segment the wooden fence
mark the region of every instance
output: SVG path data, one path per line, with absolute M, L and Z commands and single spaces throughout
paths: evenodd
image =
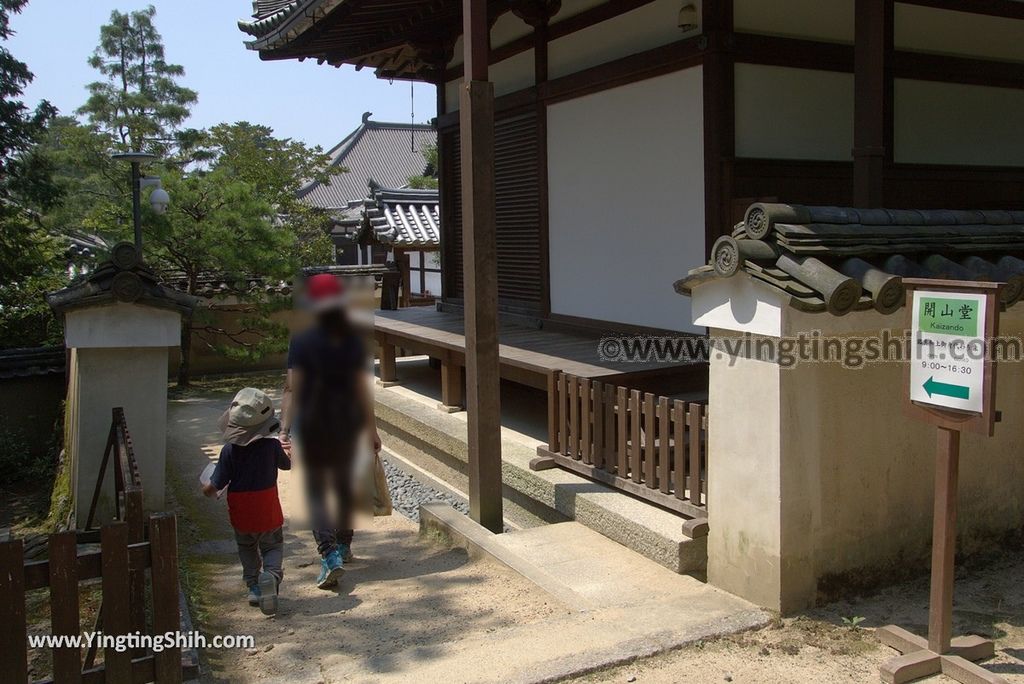
M 22 539 L 0 543 L 0 650 L 0 667 L 4 681 L 26 682 L 28 678 L 28 634 L 26 592 L 48 589 L 50 610 L 49 635 L 78 638 L 81 633 L 80 581 L 101 579 L 102 602 L 93 630 L 111 642 L 103 644 L 103 663 L 95 666 L 96 646 L 88 648 L 83 663 L 82 644 L 64 643 L 53 648 L 53 677 L 40 682 L 120 682 L 133 684 L 145 682 L 181 682 L 185 676 L 194 677 L 197 673 L 183 671 L 180 645 L 166 644 L 164 650 L 122 649 L 112 642 L 115 638 L 136 633 L 133 614 L 146 615 L 146 606 L 132 606 L 139 599 L 130 590 L 132 574 L 149 572 L 151 580 L 151 629 L 141 629 L 142 634 L 160 635 L 181 630 L 178 577 L 176 519 L 171 513 L 149 517 L 149 541 L 130 543 L 128 523 L 118 521 L 105 526 L 100 531 L 100 551 L 78 554 L 77 534 L 73 531 L 54 534 L 49 537 L 49 559 L 24 563 Z
M 557 465 L 620 489 L 668 509 L 696 519 L 706 519 L 707 416 L 705 404 L 681 401 L 556 372 L 548 377 L 548 446 L 538 448 L 538 455 L 551 459 Z

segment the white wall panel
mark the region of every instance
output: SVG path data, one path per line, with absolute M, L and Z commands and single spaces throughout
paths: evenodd
M 908 4 L 896 3 L 894 21 L 895 45 L 896 49 L 1012 61 L 1024 62 L 1024 21 L 978 14 L 945 10 Z
M 678 29 L 678 14 L 681 7 L 681 0 L 656 0 L 649 4 L 609 20 L 553 41 L 549 44 L 549 78 L 556 78 L 613 60 L 683 39 L 689 35 Z
M 761 65 L 737 64 L 735 73 L 736 109 L 736 154 L 743 157 L 793 159 L 850 160 L 853 142 L 854 82 L 852 74 Z
M 969 85 L 897 79 L 895 85 L 894 153 L 896 162 L 952 164 L 1024 166 L 1024 90 L 1018 90 Z
M 679 330 L 698 330 L 691 323 L 689 299 L 674 293 L 673 282 L 704 261 L 704 210 L 702 68 L 696 67 L 560 103 L 548 108 L 549 240 L 552 309 L 553 313 Z
M 737 31 L 779 36 L 814 39 L 830 42 L 854 43 L 854 0 L 787 0 L 783 2 L 770 2 L 766 0 L 734 0 L 734 23 Z

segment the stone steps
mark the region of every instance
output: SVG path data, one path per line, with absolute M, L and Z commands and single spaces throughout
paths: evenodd
M 650 559 L 674 572 L 701 576 L 707 567 L 706 537 L 691 539 L 682 532 L 682 518 L 599 483 L 593 482 L 561 469 L 531 471 L 528 464 L 536 455 L 537 442 L 503 427 L 502 438 L 505 517 L 525 529 L 572 520 Z M 376 390 L 376 412 L 379 430 L 387 448 L 460 491 L 468 491 L 466 425 L 465 413 L 447 414 L 437 410 L 435 405 L 400 387 Z

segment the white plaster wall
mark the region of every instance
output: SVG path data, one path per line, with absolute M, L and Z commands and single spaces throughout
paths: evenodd
M 534 49 L 530 49 L 490 66 L 489 79 L 494 85 L 495 96 L 503 95 L 535 85 Z M 450 112 L 459 110 L 460 87 L 464 79 L 460 78 L 447 82 L 445 88 L 445 111 Z
M 180 315 L 173 311 L 134 304 L 119 302 L 111 304 L 75 310 L 65 314 L 65 341 L 68 348 L 155 347 L 177 346 L 180 342 Z
M 1024 20 L 1020 20 L 906 4 L 896 2 L 894 16 L 894 40 L 896 49 L 1020 62 L 1024 62 Z
M 111 422 L 111 412 L 114 407 L 123 407 L 140 470 L 147 510 L 161 510 L 164 505 L 168 348 L 93 348 L 75 350 L 72 383 L 74 401 L 69 402 L 69 416 L 73 429 L 70 453 L 74 463 L 76 514 L 79 522 L 84 524 L 97 478 Z M 107 517 L 113 514 L 113 470 L 109 465 L 101 509 Z
M 739 347 L 734 355 L 716 351 L 711 358 L 709 397 L 709 580 L 715 585 L 765 606 L 790 612 L 815 603 L 821 586 L 837 586 L 854 576 L 860 582 L 884 582 L 893 568 L 926 567 L 930 545 L 935 427 L 904 415 L 904 366 L 899 363 L 870 363 L 852 370 L 835 363 L 803 362 L 790 369 L 749 356 L 749 348 Z M 992 438 L 964 433 L 961 442 L 959 549 L 967 554 L 999 544 L 1006 534 L 1020 530 L 1024 513 L 1024 464 L 1018 451 L 1024 434 L 1024 364 L 1004 363 L 999 367 L 996 405 L 1004 414 Z M 785 335 L 818 332 L 848 340 L 855 331 L 877 335 L 885 328 L 898 334 L 905 325 L 905 314 L 883 316 L 870 310 L 841 317 L 804 313 L 787 306 L 778 310 L 778 328 Z M 728 280 L 735 311 L 751 311 L 762 298 L 735 278 Z M 1024 333 L 1024 306 L 1002 314 L 1000 326 L 1004 335 L 1019 337 Z M 740 316 L 727 329 L 712 328 L 715 338 L 735 338 L 751 330 Z M 714 283 L 697 286 L 695 296 L 713 302 L 722 292 L 705 293 Z
M 440 296 L 442 293 L 442 279 L 440 273 L 429 272 L 425 274 L 425 282 L 427 290 L 431 295 Z
M 563 0 L 559 12 L 552 18 L 550 23 L 554 24 L 576 15 L 586 10 L 602 4 L 607 0 Z
M 557 104 L 548 108 L 549 232 L 551 304 L 554 313 L 678 330 L 693 330 L 688 299 L 675 293 L 672 284 L 690 269 L 704 262 L 704 215 L 702 69 L 696 67 Z
M 751 64 L 737 64 L 735 70 L 736 134 L 736 152 L 739 157 L 831 160 L 850 161 L 853 142 L 854 79 L 852 74 Z
M 632 11 L 553 41 L 549 45 L 549 78 L 555 78 L 685 38 L 688 34 L 678 28 L 678 14 L 681 7 L 681 0 L 656 0 Z
M 788 0 L 784 3 L 768 2 L 764 0 L 734 0 L 734 23 L 737 31 L 779 36 L 815 39 L 829 42 L 854 43 L 854 0 Z
M 895 161 L 903 163 L 923 163 L 1024 166 L 1024 90 L 898 79 L 895 83 L 894 108 Z

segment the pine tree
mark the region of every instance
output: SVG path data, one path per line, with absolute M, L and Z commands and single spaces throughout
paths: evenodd
M 152 6 L 126 14 L 116 10 L 111 13 L 109 23 L 100 28 L 100 42 L 88 63 L 107 78 L 88 85 L 90 96 L 78 112 L 113 136 L 122 150 L 141 150 L 164 155 L 176 130 L 189 116 L 191 107 L 197 100 L 197 92 L 178 84 L 178 79 L 184 75 L 184 67 L 166 62 L 162 39 L 153 22 L 157 10 Z

